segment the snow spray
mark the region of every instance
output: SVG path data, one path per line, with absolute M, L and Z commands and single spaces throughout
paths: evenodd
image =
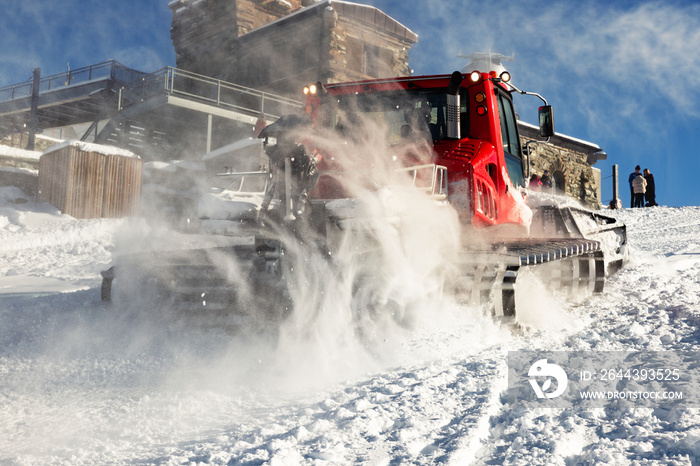
M 280 327 L 275 366 L 287 376 L 287 383 L 307 384 L 346 376 L 397 362 L 409 338 L 423 328 L 439 324 L 452 303 L 442 292 L 443 278 L 452 272 L 460 245 L 460 225 L 455 211 L 447 203 L 439 203 L 414 184 L 409 172 L 400 170 L 408 152 L 417 165 L 431 163 L 432 150 L 426 140 L 400 146 L 401 154 L 387 144 L 387 128 L 376 121 L 355 114 L 352 132 L 341 134 L 331 131 L 297 135 L 325 157 L 331 157 L 337 182 L 350 198 L 331 201 L 326 205 L 327 212 L 342 223 L 332 240 L 328 251 L 309 252 L 291 237 L 283 240 L 290 248 L 288 255 L 294 258 L 287 283 L 294 309 Z

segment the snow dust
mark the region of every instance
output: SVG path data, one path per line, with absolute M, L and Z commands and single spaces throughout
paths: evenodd
M 700 456 L 700 418 L 694 409 L 654 410 L 626 405 L 583 412 L 511 404 L 500 396 L 505 388 L 505 353 L 513 349 L 676 349 L 696 349 L 700 268 L 698 237 L 700 208 L 658 208 L 617 212 L 627 223 L 634 252 L 630 265 L 609 280 L 605 294 L 572 304 L 563 297 L 534 294 L 524 302 L 542 315 L 524 329 L 501 324 L 477 309 L 436 301 L 417 310 L 438 318 L 420 317 L 411 329 L 377 329 L 359 362 L 351 352 L 359 342 L 323 340 L 319 335 L 327 328 L 318 326 L 313 344 L 300 339 L 275 345 L 252 336 L 228 335 L 216 329 L 155 327 L 112 308 L 103 308 L 99 301 L 99 272 L 111 262 L 118 241 L 136 247 L 137 238 L 155 233 L 136 220 L 74 220 L 30 199 L 12 188 L 2 189 L 2 251 L 0 357 L 0 459 L 11 464 L 117 464 L 134 463 L 384 464 L 403 461 L 416 464 L 515 463 L 543 464 L 589 462 L 687 464 Z M 9 284 L 18 282 L 18 276 L 35 281 L 35 293 L 16 293 Z M 559 330 L 547 328 L 546 309 L 563 314 Z M 176 233 L 156 229 L 155 236 L 175 241 Z M 66 286 L 56 290 L 56 279 Z
M 518 274 L 518 289 L 526 289 L 528 293 L 516 293 L 516 307 L 518 318 L 518 323 L 525 328 L 554 333 L 569 332 L 575 330 L 585 324 L 586 319 L 571 313 L 568 309 L 572 304 L 582 300 L 582 296 L 560 290 L 552 290 L 540 276 L 527 268 Z
M 136 315 L 117 304 L 107 308 L 100 301 L 100 274 L 120 252 L 187 244 L 196 238 L 138 219 L 75 220 L 31 199 L 16 188 L 0 188 L 0 440 L 0 462 L 11 464 L 351 464 L 510 464 L 693 464 L 700 460 L 700 413 L 694 408 L 649 409 L 624 401 L 594 410 L 546 409 L 506 398 L 506 352 L 519 349 L 608 351 L 697 350 L 700 321 L 700 208 L 649 208 L 613 212 L 627 224 L 632 253 L 629 265 L 608 280 L 604 294 L 577 300 L 548 291 L 540 276 L 523 277 L 526 292 L 518 294 L 521 325 L 502 323 L 484 314 L 484 310 L 452 302 L 428 281 L 450 248 L 449 214 L 440 232 L 420 222 L 420 215 L 406 217 L 405 231 L 421 233 L 396 241 L 396 225 L 376 240 L 393 252 L 373 258 L 391 271 L 368 299 L 383 316 L 358 329 L 347 298 L 353 279 L 330 275 L 325 263 L 313 261 L 299 263 L 313 279 L 298 297 L 310 306 L 278 331 L 264 335 L 227 333 L 221 329 L 148 318 L 151 307 Z M 377 263 L 358 264 L 346 259 L 360 274 L 375 268 Z M 411 198 L 411 208 L 421 214 L 421 200 Z M 445 242 L 432 241 L 435 234 L 445 234 Z

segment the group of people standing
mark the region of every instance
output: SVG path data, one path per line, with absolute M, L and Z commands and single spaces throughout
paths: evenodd
M 531 176 L 528 187 L 533 190 L 550 190 L 552 187 L 552 181 L 550 177 L 549 170 L 544 170 L 543 174 L 541 177 L 535 174 Z
M 649 169 L 645 168 L 642 173 L 639 165 L 637 165 L 634 172 L 630 174 L 629 179 L 631 198 L 631 207 L 644 207 L 657 206 L 655 195 L 655 185 L 654 178 Z

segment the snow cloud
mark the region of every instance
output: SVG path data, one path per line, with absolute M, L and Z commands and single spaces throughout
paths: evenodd
M 589 12 L 586 23 L 567 30 L 563 28 L 560 42 L 552 50 L 561 66 L 570 66 L 580 77 L 589 76 L 594 87 L 602 84 L 614 88 L 633 88 L 634 92 L 644 95 L 643 103 L 668 102 L 677 110 L 692 116 L 700 115 L 694 103 L 700 95 L 700 60 L 697 51 L 700 46 L 700 4 L 680 7 L 650 2 L 628 11 L 613 11 L 611 15 L 596 20 Z M 632 93 L 623 91 L 622 96 Z M 588 26 L 595 23 L 594 29 Z

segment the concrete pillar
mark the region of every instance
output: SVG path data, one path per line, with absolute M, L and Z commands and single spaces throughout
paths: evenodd
M 206 144 L 206 153 L 210 153 L 211 151 L 212 134 L 213 122 L 213 116 L 212 114 L 208 114 L 207 123 Z

